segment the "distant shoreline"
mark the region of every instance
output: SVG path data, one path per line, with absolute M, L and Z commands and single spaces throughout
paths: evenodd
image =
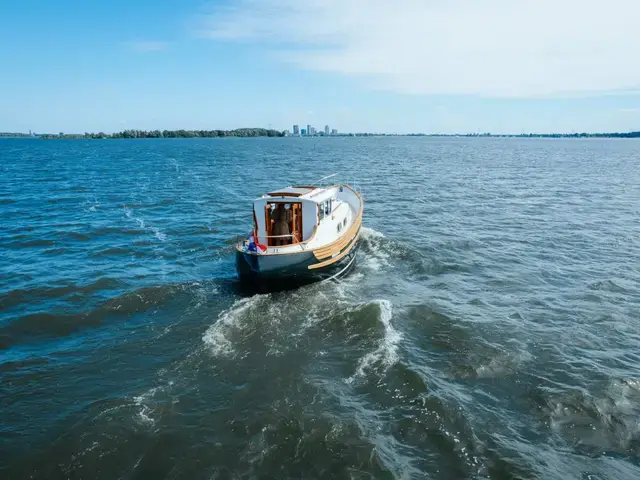
M 241 129 L 227 130 L 154 130 L 150 131 L 140 130 L 125 130 L 120 132 L 109 134 L 103 132 L 78 134 L 42 134 L 37 137 L 44 139 L 129 139 L 152 138 L 214 138 L 237 137 L 243 138 L 256 137 L 284 137 L 285 133 L 277 130 L 260 128 L 239 128 Z
M 78 134 L 46 134 L 0 133 L 0 138 L 66 139 L 133 139 L 156 138 L 231 138 L 286 137 L 294 136 L 285 131 L 259 128 L 243 128 L 231 130 L 156 130 L 152 131 L 130 130 L 109 134 L 103 132 Z M 640 138 L 640 131 L 633 132 L 591 133 L 533 133 L 511 134 L 493 134 L 489 133 L 475 134 L 436 134 L 418 133 L 396 134 L 374 133 L 344 133 L 329 135 L 331 137 L 440 137 L 485 138 Z M 295 135 L 295 137 L 306 138 L 324 137 L 323 133 L 313 135 Z

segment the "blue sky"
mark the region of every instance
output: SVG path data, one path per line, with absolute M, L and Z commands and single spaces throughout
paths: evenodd
M 405 132 L 436 132 L 607 131 L 640 130 L 640 63 L 635 60 L 640 42 L 640 7 L 635 0 L 609 0 L 606 11 L 596 0 L 541 0 L 534 2 L 452 0 L 444 3 L 427 0 L 250 0 L 196 1 L 140 0 L 103 2 L 8 0 L 0 3 L 0 131 L 74 132 L 137 129 L 207 129 L 257 126 L 290 129 L 292 124 L 323 126 L 327 124 L 342 131 Z

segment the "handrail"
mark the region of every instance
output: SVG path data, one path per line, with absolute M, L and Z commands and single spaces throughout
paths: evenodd
M 253 231 L 252 231 L 245 235 L 236 235 L 234 240 L 236 244 L 245 244 L 248 240 L 253 234 Z M 259 237 L 259 240 L 264 238 L 268 239 L 279 238 L 296 238 L 295 234 L 289 234 L 285 235 L 277 235 L 263 236 Z M 305 250 L 306 245 L 311 239 L 311 238 L 307 240 L 302 242 L 291 243 L 290 245 L 282 245 L 277 247 L 290 246 L 300 246 Z M 269 248 L 269 246 L 266 247 Z
M 314 186 L 320 182 L 324 180 L 335 176 L 339 174 L 338 173 L 334 173 L 321 178 L 310 185 Z
M 261 236 L 258 238 L 279 238 L 294 237 L 294 234 L 287 234 L 285 235 L 279 235 Z M 250 231 L 246 234 L 237 234 L 234 236 L 238 237 L 241 237 L 247 239 L 251 236 L 254 235 L 253 231 L 254 230 Z

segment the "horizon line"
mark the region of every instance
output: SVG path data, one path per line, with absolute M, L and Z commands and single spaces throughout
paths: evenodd
M 112 135 L 127 132 L 184 132 L 188 133 L 213 132 L 230 132 L 246 130 L 263 130 L 286 134 L 283 136 L 302 137 L 343 136 L 353 135 L 368 136 L 431 136 L 502 137 L 543 136 L 580 136 L 631 135 L 636 134 L 640 137 L 640 130 L 617 131 L 603 132 L 576 131 L 568 132 L 522 132 L 518 133 L 464 132 L 445 133 L 441 132 L 405 132 L 401 133 L 366 131 L 347 131 L 327 134 L 323 131 L 319 131 L 311 135 L 307 133 L 303 134 L 294 134 L 288 129 L 282 129 L 259 127 L 241 127 L 230 129 L 187 129 L 183 128 L 177 129 L 140 129 L 132 128 L 109 132 L 102 131 L 94 132 L 81 132 L 67 133 L 58 131 L 57 133 L 31 131 L 27 132 L 9 131 L 0 132 L 0 137 L 15 136 L 25 137 L 54 136 Z

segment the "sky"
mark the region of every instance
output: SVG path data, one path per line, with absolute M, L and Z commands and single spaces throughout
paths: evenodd
M 3 0 L 0 4 L 0 132 L 112 132 L 127 129 L 226 129 L 249 127 L 292 129 L 292 124 L 336 127 L 341 132 L 436 133 L 486 133 L 614 131 L 640 130 L 640 27 L 640 3 L 636 0 L 438 0 L 123 0 L 97 1 Z

